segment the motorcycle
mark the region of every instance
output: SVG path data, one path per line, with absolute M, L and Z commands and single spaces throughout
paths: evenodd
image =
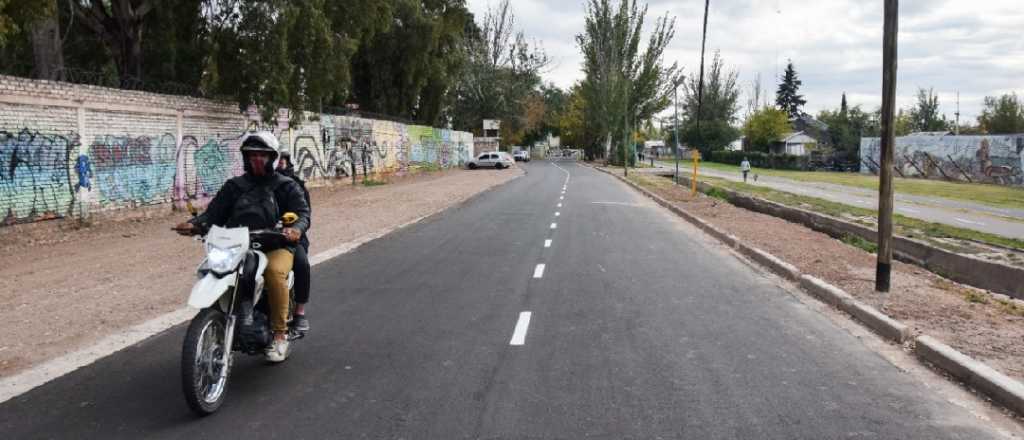
M 250 230 L 244 227 L 228 228 L 213 226 L 201 237 L 207 255 L 197 269 L 197 280 L 188 299 L 188 305 L 200 309 L 189 325 L 182 347 L 181 374 L 184 397 L 190 408 L 200 415 L 208 415 L 217 411 L 224 401 L 233 360 L 233 352 L 237 351 L 250 355 L 262 354 L 272 341 L 273 335 L 270 324 L 268 298 L 263 275 L 268 263 L 268 258 L 264 251 L 286 247 L 287 239 L 280 229 L 299 219 L 294 213 L 286 213 L 275 229 L 263 230 Z M 289 323 L 294 309 L 294 274 L 290 271 L 287 278 L 289 293 Z M 288 340 L 294 341 L 306 335 L 289 327 Z

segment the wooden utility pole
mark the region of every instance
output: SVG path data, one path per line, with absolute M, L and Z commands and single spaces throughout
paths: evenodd
M 894 115 L 897 74 L 897 41 L 898 19 L 898 0 L 884 0 L 883 69 L 883 90 L 881 116 L 881 153 L 878 219 L 878 245 L 875 289 L 879 292 L 886 292 L 890 291 L 892 251 L 893 191 L 892 183 L 894 146 Z

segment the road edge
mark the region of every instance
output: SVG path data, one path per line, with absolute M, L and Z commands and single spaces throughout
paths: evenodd
M 156 317 L 103 338 L 89 346 L 43 362 L 11 376 L 0 379 L 0 404 L 9 401 L 51 381 L 66 375 L 125 349 L 144 342 L 192 319 L 198 310 L 188 307 L 184 307 Z M 310 257 L 310 265 L 315 266 L 355 250 L 360 246 L 441 214 L 449 210 L 460 208 L 472 202 L 487 191 L 510 183 L 526 175 L 525 169 L 522 173 L 503 182 L 483 187 L 477 192 L 462 200 L 401 224 L 364 235 L 326 250 Z
M 585 164 L 594 169 L 614 177 L 691 223 L 728 246 L 735 249 L 769 271 L 792 281 L 797 281 L 801 288 L 823 302 L 852 316 L 855 320 L 882 337 L 898 344 L 913 344 L 913 351 L 918 359 L 939 369 L 962 381 L 967 385 L 1018 414 L 1024 417 L 1024 384 L 962 353 L 930 336 L 921 334 L 914 339 L 908 326 L 872 307 L 859 301 L 842 289 L 810 275 L 800 273 L 797 268 L 761 249 L 746 245 L 736 238 L 693 215 L 653 192 L 607 170 Z

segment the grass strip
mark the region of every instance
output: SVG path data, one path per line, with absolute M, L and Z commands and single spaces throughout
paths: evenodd
M 893 177 L 894 190 L 899 193 L 942 198 L 978 203 L 995 207 L 1024 209 L 1024 189 L 1012 186 L 980 183 L 954 182 L 928 179 Z M 785 178 L 796 181 L 829 183 L 878 191 L 879 177 L 869 174 L 820 171 L 798 171 L 755 168 L 750 173 Z M 699 167 L 739 174 L 739 167 L 734 165 L 710 162 L 701 162 Z M 680 160 L 680 171 L 692 170 L 692 162 L 688 160 Z M 659 161 L 664 165 L 674 167 L 674 161 Z

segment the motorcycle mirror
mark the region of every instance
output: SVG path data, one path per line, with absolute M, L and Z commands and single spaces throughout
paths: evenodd
M 290 225 L 294 223 L 299 219 L 298 215 L 292 212 L 286 212 L 282 217 L 282 221 L 284 225 Z

